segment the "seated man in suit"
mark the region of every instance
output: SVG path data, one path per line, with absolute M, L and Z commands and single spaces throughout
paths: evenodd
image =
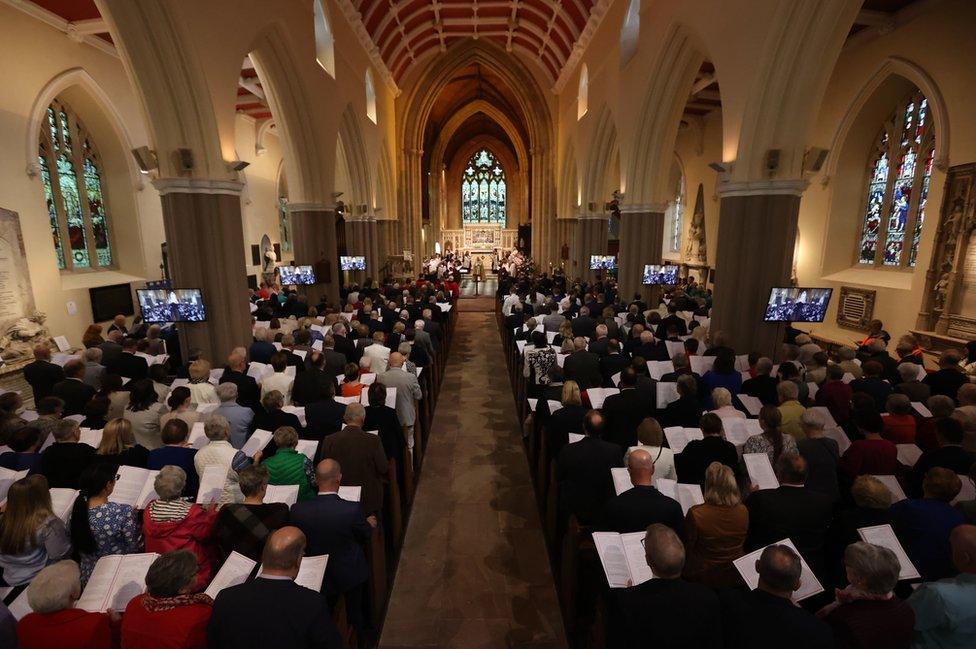
M 599 357 L 586 349 L 587 343 L 585 337 L 576 337 L 573 341 L 574 351 L 565 358 L 563 369 L 565 380 L 575 380 L 582 391 L 594 387 L 599 387 L 602 383 L 602 376 L 600 372 Z
M 676 383 L 676 388 L 678 395 L 678 399 L 668 404 L 661 416 L 661 423 L 668 428 L 677 426 L 694 428 L 699 422 L 705 408 L 697 396 L 698 384 L 693 376 L 685 374 L 678 377 Z
M 80 360 L 72 360 L 65 364 L 64 369 L 65 378 L 53 386 L 52 395 L 61 398 L 65 403 L 63 416 L 82 414 L 86 405 L 96 393 L 95 389 L 84 382 L 85 373 L 86 371 L 84 362 Z
M 336 382 L 336 375 L 329 374 L 330 370 L 326 370 L 326 355 L 329 350 L 325 352 L 311 351 L 308 357 L 308 370 L 296 374 L 292 389 L 292 404 L 300 406 L 306 406 L 321 399 L 323 384 L 330 383 L 334 386 Z M 344 358 L 340 353 L 335 355 Z
M 764 549 L 756 563 L 759 578 L 758 587 L 751 591 L 729 589 L 721 593 L 723 616 L 722 623 L 726 649 L 772 649 L 789 645 L 792 649 L 829 649 L 836 646 L 829 626 L 810 613 L 795 605 L 791 599 L 792 593 L 800 588 L 801 562 L 799 556 L 787 545 L 770 545 Z
M 560 512 L 565 519 L 574 514 L 582 525 L 594 524 L 604 505 L 615 495 L 610 469 L 622 466 L 624 448 L 601 439 L 603 428 L 603 417 L 599 411 L 591 410 L 585 414 L 583 429 L 584 439 L 572 444 L 566 444 L 559 453 L 556 466 L 556 479 L 559 485 Z
M 346 408 L 345 404 L 335 401 L 334 397 L 335 393 L 333 384 L 329 382 L 320 385 L 320 399 L 305 406 L 306 420 L 306 438 L 319 440 L 336 432 L 341 429 Z
M 125 338 L 122 342 L 122 352 L 115 360 L 113 365 L 108 368 L 110 372 L 135 381 L 148 377 L 148 362 L 143 358 L 135 355 L 137 350 L 137 340 L 133 338 Z
M 327 602 L 321 595 L 295 583 L 306 548 L 306 536 L 298 527 L 287 526 L 274 531 L 268 538 L 261 557 L 261 571 L 255 579 L 221 590 L 215 599 L 208 627 L 208 646 L 212 649 L 240 649 L 244 647 L 279 647 L 283 649 L 340 649 L 342 641 L 333 621 Z
M 674 530 L 663 524 L 656 523 L 647 527 L 644 543 L 645 558 L 655 577 L 641 584 L 615 592 L 620 613 L 620 624 L 610 627 L 620 636 L 612 640 L 611 645 L 633 649 L 645 649 L 652 641 L 654 646 L 710 649 L 723 646 L 720 601 L 714 591 L 706 586 L 686 581 L 681 578 L 685 562 L 685 550 L 681 540 Z
M 80 443 L 80 429 L 77 421 L 69 419 L 64 419 L 57 422 L 53 430 L 54 443 L 42 452 L 40 463 L 40 472 L 46 477 L 51 488 L 61 488 L 78 489 L 80 475 L 95 458 L 95 449 L 87 444 Z
M 23 376 L 32 389 L 35 402 L 45 397 L 52 396 L 54 386 L 64 379 L 64 373 L 61 367 L 51 362 L 51 348 L 45 343 L 35 345 L 33 352 L 35 360 L 23 368 Z
M 675 465 L 680 482 L 687 484 L 698 484 L 704 488 L 706 468 L 713 462 L 719 462 L 729 467 L 734 473 L 738 471 L 738 456 L 735 446 L 723 438 L 723 424 L 721 419 L 713 413 L 704 413 L 700 419 L 699 426 L 703 435 L 703 439 L 690 441 L 681 453 L 675 455 Z
M 631 366 L 621 370 L 619 386 L 620 392 L 607 397 L 602 408 L 605 425 L 605 439 L 624 448 L 628 448 L 637 444 L 637 428 L 646 416 L 650 416 L 653 404 L 647 401 L 636 388 L 637 379 L 635 371 Z
M 343 478 L 341 464 L 333 459 L 328 458 L 319 462 L 315 470 L 318 493 L 315 499 L 297 503 L 291 507 L 290 520 L 305 533 L 308 543 L 306 553 L 310 556 L 329 555 L 323 591 L 333 603 L 341 593 L 345 596 L 350 621 L 358 630 L 364 628 L 365 587 L 368 579 L 368 565 L 362 545 L 369 541 L 377 524 L 375 515 L 366 516 L 360 503 L 344 500 L 338 496 L 338 490 Z
M 636 449 L 627 454 L 626 464 L 633 487 L 609 500 L 603 509 L 600 527 L 619 533 L 638 532 L 655 523 L 666 525 L 680 535 L 684 535 L 684 515 L 680 504 L 675 500 L 663 494 L 653 485 L 654 463 L 650 453 L 642 449 Z
M 260 388 L 254 378 L 246 374 L 247 370 L 246 351 L 241 347 L 233 350 L 227 359 L 227 365 L 220 379 L 220 383 L 231 383 L 237 386 L 237 403 L 256 412 L 260 407 L 261 393 Z
M 777 489 L 767 489 L 753 492 L 745 501 L 749 514 L 749 530 L 746 546 L 747 552 L 789 537 L 815 573 L 822 578 L 825 573 L 824 549 L 827 529 L 832 520 L 833 502 L 828 495 L 804 487 L 807 470 L 805 458 L 797 454 L 783 453 L 777 461 L 775 468 L 780 485 Z
M 361 500 L 363 511 L 370 515 L 375 515 L 383 509 L 383 477 L 387 475 L 389 468 L 385 452 L 378 435 L 365 432 L 362 428 L 365 418 L 365 408 L 359 403 L 353 403 L 346 407 L 344 418 L 347 427 L 324 438 L 321 448 L 323 457 L 334 459 L 345 468 L 347 485 L 362 486 Z
M 614 376 L 619 373 L 626 367 L 630 365 L 631 359 L 629 355 L 621 352 L 620 343 L 616 340 L 610 340 L 607 345 L 607 355 L 603 356 L 600 361 L 600 369 L 603 380 L 602 387 L 617 387 L 613 380 Z

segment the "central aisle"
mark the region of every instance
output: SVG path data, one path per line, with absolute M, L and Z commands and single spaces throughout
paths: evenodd
M 433 421 L 432 430 L 381 639 L 381 649 L 420 647 L 562 648 L 566 646 L 561 617 L 508 380 L 505 359 L 493 312 L 465 312 L 465 308 L 492 307 L 491 300 L 461 300 L 455 339 Z

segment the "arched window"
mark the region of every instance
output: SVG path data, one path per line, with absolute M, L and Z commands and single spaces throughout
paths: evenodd
M 334 39 L 329 21 L 322 0 L 314 0 L 313 5 L 314 33 L 317 63 L 330 75 L 335 79 L 335 66 Z
M 113 267 L 113 256 L 110 239 L 109 219 L 105 202 L 100 160 L 95 145 L 84 126 L 65 103 L 56 98 L 49 107 L 39 135 L 38 160 L 58 267 L 66 271 L 108 268 Z
M 640 28 L 640 16 L 641 0 L 631 0 L 621 31 L 620 54 L 620 66 L 623 67 L 632 57 L 636 51 Z
M 492 153 L 485 149 L 481 149 L 471 157 L 463 175 L 461 189 L 462 211 L 462 224 L 506 223 L 506 175 L 500 164 Z
M 879 134 L 869 162 L 867 187 L 857 264 L 890 268 L 903 268 L 916 266 L 920 238 L 923 225 L 934 155 L 934 132 L 927 100 L 917 89 L 908 99 L 900 103 Z
M 366 113 L 368 118 L 375 124 L 377 123 L 377 110 L 376 93 L 371 70 L 367 69 L 365 75 L 364 83 L 366 98 Z
M 588 71 L 587 66 L 583 63 L 581 70 L 578 89 L 577 106 L 577 119 L 580 120 L 587 113 L 588 107 Z

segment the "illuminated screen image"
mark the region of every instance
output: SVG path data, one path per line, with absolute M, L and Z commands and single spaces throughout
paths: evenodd
M 772 288 L 764 318 L 765 322 L 805 322 L 820 323 L 824 320 L 833 288 L 806 288 L 778 287 Z
M 340 256 L 340 269 L 344 271 L 366 271 L 366 260 L 364 256 Z
M 678 267 L 673 265 L 645 265 L 643 273 L 642 285 L 676 285 L 677 281 Z
M 206 322 L 206 312 L 200 289 L 140 289 L 137 293 L 141 311 L 145 321 L 151 323 L 184 322 Z
M 288 285 L 312 285 L 316 283 L 315 275 L 312 266 L 307 265 L 301 266 L 283 266 L 279 267 L 280 282 L 283 286 Z
M 616 256 L 612 255 L 591 255 L 590 260 L 590 270 L 611 270 L 616 269 Z

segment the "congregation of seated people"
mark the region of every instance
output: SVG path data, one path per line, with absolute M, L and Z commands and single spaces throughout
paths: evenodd
M 551 516 L 550 549 L 562 571 L 560 592 L 591 598 L 598 589 L 605 611 L 597 616 L 584 605 L 566 625 L 590 642 L 597 628 L 602 647 L 842 647 L 846 648 L 971 647 L 976 643 L 976 400 L 972 351 L 951 349 L 928 354 L 911 334 L 894 342 L 878 321 L 856 345 L 828 345 L 789 325 L 775 358 L 731 345 L 732 336 L 710 329 L 711 292 L 692 280 L 669 291 L 651 309 L 639 293 L 630 300 L 618 293 L 614 280 L 570 281 L 558 271 L 552 274 L 503 276 L 497 293 L 499 325 L 512 350 L 512 380 L 524 404 L 527 452 L 542 454 L 536 484 L 545 486 L 550 465 L 552 481 L 539 498 L 546 516 Z M 587 581 L 585 564 L 589 535 L 596 532 L 641 533 L 652 580 L 625 588 L 610 588 L 606 578 Z M 865 542 L 857 530 L 887 524 L 919 576 L 903 579 L 900 557 L 889 547 Z M 742 458 L 748 454 L 765 454 L 779 486 L 759 489 Z M 698 486 L 704 501 L 684 509 L 674 496 L 674 483 Z M 821 592 L 793 601 L 805 578 L 804 563 L 822 587 Z M 748 585 L 733 562 L 758 551 L 748 567 L 759 579 Z M 615 486 L 613 471 L 627 473 L 630 485 Z M 689 433 L 695 433 L 672 450 L 669 440 Z M 581 564 L 567 572 L 567 551 Z
M 221 359 L 208 359 L 193 349 L 181 360 L 178 340 L 159 328 L 117 317 L 104 337 L 101 324 L 88 327 L 81 352 L 59 365 L 49 345 L 38 345 L 24 374 L 34 399 L 16 392 L 0 394 L 0 496 L 0 647 L 47 648 L 308 647 L 373 646 L 380 620 L 370 601 L 368 552 L 374 530 L 388 524 L 385 486 L 396 468 L 401 482 L 419 431 L 418 401 L 427 398 L 417 374 L 447 352 L 448 311 L 438 306 L 457 298 L 441 282 L 377 283 L 370 281 L 341 291 L 342 307 L 322 303 L 310 307 L 303 296 L 266 285 L 251 293 L 253 337 Z M 101 558 L 141 553 L 158 553 L 145 576 L 145 589 L 120 610 L 92 612 L 75 607 Z M 245 583 L 225 588 L 213 598 L 204 591 L 234 552 L 259 564 Z M 150 499 L 132 505 L 112 496 L 124 475 L 147 470 Z M 294 583 L 304 557 L 329 555 L 320 592 Z M 294 504 L 269 498 L 269 490 L 298 488 Z M 332 612 L 344 609 L 347 633 L 342 637 Z M 258 430 L 272 433 L 266 445 L 248 444 Z M 339 498 L 340 487 L 359 488 L 359 498 Z M 78 494 L 70 507 L 59 506 L 65 492 Z M 389 390 L 396 389 L 396 400 L 388 405 Z

